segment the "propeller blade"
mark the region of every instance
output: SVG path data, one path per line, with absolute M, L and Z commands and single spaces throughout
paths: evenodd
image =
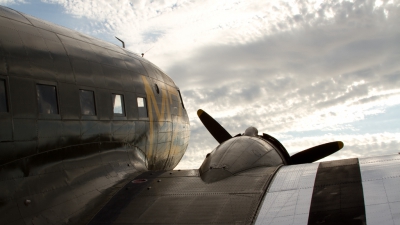
M 342 148 L 343 148 L 343 142 L 339 141 L 335 142 L 333 142 L 327 143 L 310 148 L 297 153 L 291 156 L 291 164 L 296 164 L 311 163 L 318 160 L 330 155 L 336 152 Z
M 221 143 L 233 137 L 215 120 L 208 114 L 204 111 L 201 109 L 200 108 L 197 112 L 198 116 L 204 125 L 214 138 L 220 143 Z

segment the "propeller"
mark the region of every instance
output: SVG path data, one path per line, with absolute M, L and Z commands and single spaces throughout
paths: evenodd
M 200 108 L 197 112 L 198 116 L 204 125 L 211 134 L 220 144 L 229 139 L 233 137 L 215 120 L 208 114 L 204 111 L 201 109 Z
M 327 143 L 310 148 L 299 152 L 295 154 L 290 157 L 291 161 L 291 164 L 297 164 L 310 163 L 318 160 L 330 155 L 343 148 L 344 144 L 340 141 L 337 141 L 333 142 Z
M 291 156 L 289 155 L 287 151 L 284 147 L 278 140 L 271 136 L 267 134 L 263 134 L 263 138 L 267 140 L 272 142 L 283 154 L 289 164 L 296 164 L 311 163 L 318 160 L 330 155 L 342 149 L 344 145 L 342 141 L 331 142 L 316 146 L 299 152 Z M 207 113 L 200 108 L 197 112 L 198 116 L 204 125 L 211 134 L 220 144 L 233 137 L 222 127 L 222 126 Z

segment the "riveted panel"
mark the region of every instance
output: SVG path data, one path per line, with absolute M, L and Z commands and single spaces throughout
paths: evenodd
M 72 58 L 71 56 L 71 60 L 77 84 L 82 85 L 88 86 L 92 86 L 92 88 L 95 84 L 95 75 L 91 69 L 90 62 L 87 60 L 74 57 Z
M 256 220 L 256 224 L 307 224 L 315 179 L 319 163 L 312 164 L 304 164 L 281 167 L 275 176 L 266 194 Z
M 110 90 L 102 89 L 97 89 L 96 92 L 96 96 L 97 114 L 99 119 L 102 120 L 110 120 L 112 117 L 112 93 Z
M 59 106 L 60 112 L 62 119 L 67 120 L 79 120 L 81 111 L 79 103 L 79 92 L 77 87 L 73 84 L 63 83 L 59 83 L 58 87 L 59 99 L 60 103 Z
M 360 167 L 364 192 L 366 219 L 368 225 L 395 224 L 400 224 L 400 194 L 399 190 L 400 180 L 400 155 L 392 155 L 377 157 L 372 157 L 360 159 Z
M 131 57 L 126 57 L 124 59 L 127 69 L 132 71 L 137 74 L 146 75 L 147 75 L 146 71 L 143 66 L 140 62 L 140 61 Z
M 135 93 L 126 93 L 126 95 L 124 95 L 125 103 L 126 115 L 128 120 L 131 119 L 138 119 L 139 116 L 137 102 L 137 97 Z
M 133 121 L 112 121 L 112 129 L 111 133 L 113 141 L 117 141 L 126 142 L 129 138 L 129 137 L 134 135 L 135 131 L 135 125 Z
M 12 111 L 14 118 L 37 118 L 37 102 L 36 98 L 37 98 L 35 85 L 33 80 L 21 78 L 14 77 L 10 77 L 10 83 L 11 103 Z
M 4 7 L 0 7 L 0 16 L 6 17 L 23 23 L 30 24 L 30 23 L 26 18 L 16 11 L 9 8 Z
M 57 79 L 62 82 L 67 82 L 71 83 L 75 82 L 75 76 L 74 76 L 70 61 L 64 47 L 60 41 L 56 41 L 45 39 L 44 39 L 47 47 L 50 53 L 57 75 Z M 58 40 L 58 37 L 54 37 L 57 38 Z
M 144 173 L 128 184 L 118 193 L 113 198 L 97 216 L 93 218 L 90 224 L 100 224 L 104 222 L 112 224 L 124 223 L 135 224 L 197 224 L 201 223 L 214 224 L 251 224 L 261 198 L 266 188 L 276 169 L 275 167 L 260 167 L 220 181 L 209 184 L 202 181 L 197 170 L 193 170 L 149 172 Z

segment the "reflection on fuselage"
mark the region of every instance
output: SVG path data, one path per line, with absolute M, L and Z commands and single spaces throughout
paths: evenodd
M 55 215 L 44 219 L 53 224 L 63 223 L 73 217 L 80 219 L 91 218 L 108 199 L 113 188 L 146 170 L 169 170 L 174 168 L 182 157 L 187 147 L 189 138 L 189 124 L 187 114 L 179 94 L 179 89 L 169 77 L 154 65 L 141 57 L 122 48 L 15 11 L 4 7 L 0 7 L 0 66 L 0 87 L 0 200 L 0 215 L 8 215 L 0 219 L 1 224 L 22 221 L 33 221 L 40 215 Z M 26 214 L 19 214 L 20 198 L 31 199 L 35 210 Z

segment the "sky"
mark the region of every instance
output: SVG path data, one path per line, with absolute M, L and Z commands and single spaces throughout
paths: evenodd
M 125 41 L 126 48 L 136 53 L 145 53 L 145 58 L 156 64 L 170 76 L 180 88 L 191 124 L 191 137 L 187 151 L 177 169 L 199 168 L 207 153 L 212 151 L 218 144 L 203 126 L 197 116 L 196 111 L 201 108 L 215 118 L 232 135 L 243 133 L 248 126 L 258 127 L 259 133 L 267 133 L 279 139 L 290 155 L 313 146 L 333 141 L 344 141 L 344 149 L 322 160 L 333 160 L 354 157 L 364 157 L 400 153 L 400 0 L 381 1 L 357 0 L 348 1 L 338 0 L 283 1 L 195 0 L 162 0 L 158 1 L 100 0 L 0 0 L 0 4 L 51 22 L 82 32 L 117 45 L 121 45 L 114 35 Z

